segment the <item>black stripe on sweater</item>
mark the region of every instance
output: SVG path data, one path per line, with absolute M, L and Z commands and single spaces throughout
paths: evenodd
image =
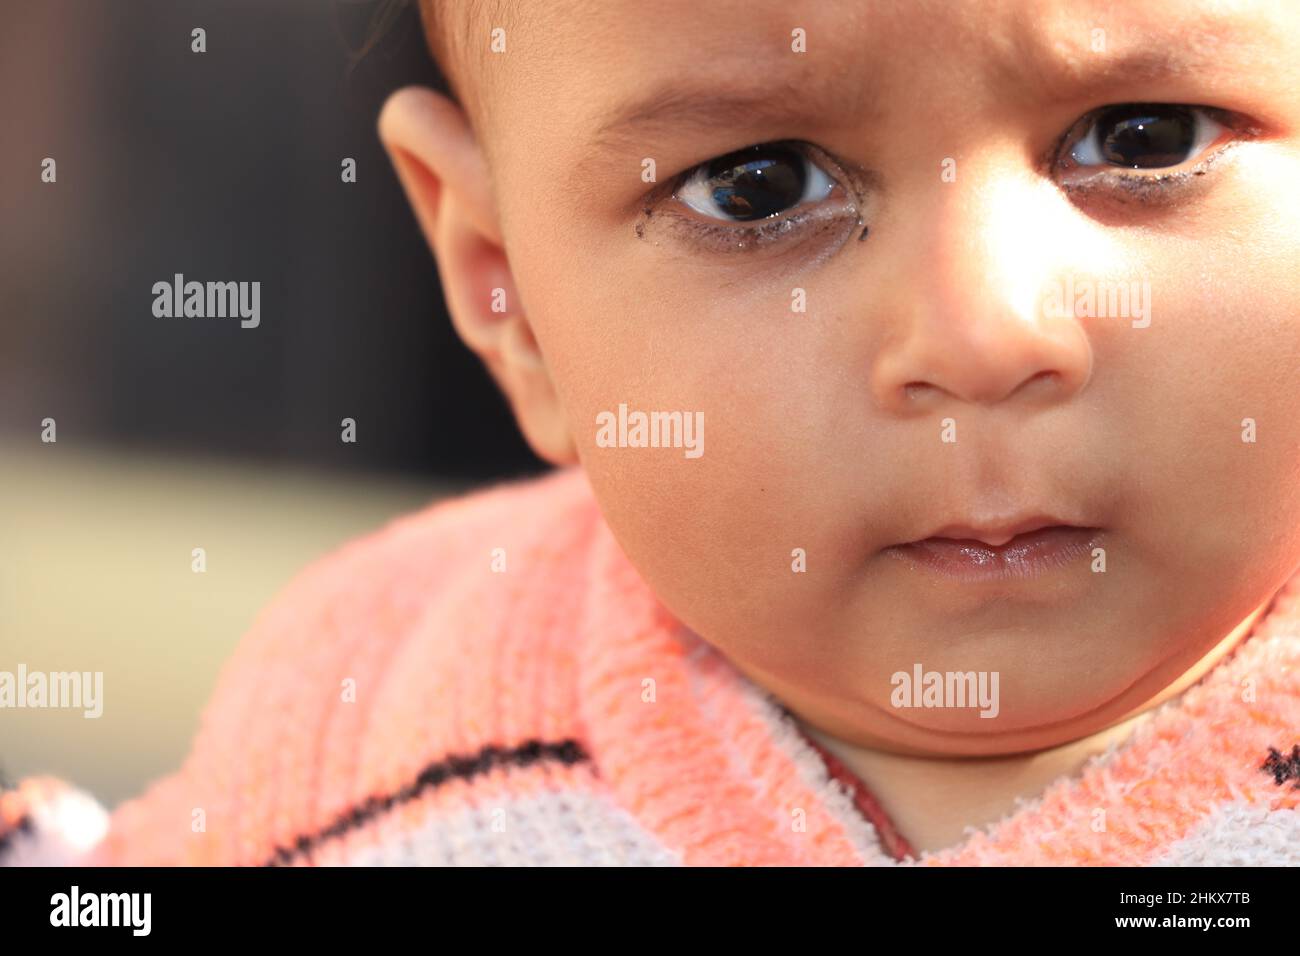
M 1300 744 L 1295 744 L 1292 749 L 1289 756 L 1284 756 L 1277 748 L 1269 747 L 1269 754 L 1259 769 L 1264 772 L 1272 774 L 1275 784 L 1280 786 L 1288 780 L 1296 780 L 1292 789 L 1300 789 Z
M 285 865 L 304 855 L 310 860 L 311 853 L 324 842 L 340 837 L 400 805 L 412 801 L 452 780 L 469 780 L 487 773 L 496 768 L 528 767 L 541 762 L 556 762 L 566 765 L 573 765 L 591 759 L 577 740 L 567 739 L 556 743 L 531 740 L 511 749 L 488 745 L 472 755 L 453 755 L 427 765 L 412 782 L 394 793 L 372 797 L 342 813 L 330 825 L 315 833 L 300 835 L 292 845 L 277 848 L 263 866 Z

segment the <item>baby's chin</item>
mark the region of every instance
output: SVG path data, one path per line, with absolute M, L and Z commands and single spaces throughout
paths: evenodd
M 741 668 L 782 697 L 800 718 L 830 734 L 866 747 L 938 756 L 998 756 L 1042 750 L 1082 739 L 1150 710 L 1202 677 L 1249 634 L 1265 604 L 1241 612 L 1224 608 L 1205 615 L 1194 628 L 1167 619 L 1168 629 L 1157 628 L 1141 611 L 1113 618 L 1068 615 L 1053 627 L 1050 616 L 1031 627 L 896 629 L 886 638 L 856 640 L 819 634 L 818 647 L 856 648 L 849 656 L 805 648 L 802 665 L 787 657 Z
M 1169 609 L 1167 595 L 1157 587 L 1114 588 L 1104 575 L 1076 574 L 1037 588 L 1012 587 L 995 596 L 983 592 L 979 601 L 958 586 L 865 592 L 853 618 L 841 618 L 827 634 L 849 653 L 862 681 L 837 682 L 840 692 L 856 693 L 874 706 L 888 724 L 923 735 L 956 735 L 986 739 L 992 749 L 1060 736 L 1066 739 L 1110 724 L 1161 691 L 1213 648 L 1223 634 L 1207 615 L 1191 620 Z M 884 608 L 890 609 L 884 628 L 862 623 L 884 620 Z
M 1075 740 L 1118 722 L 1136 709 L 1125 693 L 1129 686 L 1122 681 L 1075 679 L 1067 683 L 1054 678 L 1044 681 L 1032 673 L 995 671 L 954 672 L 920 666 L 893 674 L 888 697 L 858 704 L 863 706 L 846 708 L 844 722 L 838 727 L 847 738 L 857 737 L 865 745 L 889 744 L 900 749 L 955 756 L 990 756 L 1042 749 Z
M 1099 674 L 1087 675 L 1052 674 L 1046 677 L 1026 670 L 951 671 L 915 665 L 910 672 L 900 671 L 892 674 L 889 698 L 875 703 L 881 716 L 879 735 L 930 749 L 958 754 L 995 754 L 1050 746 L 1086 735 L 1112 723 L 1135 708 L 1126 693 L 1133 686 L 1124 675 Z
M 894 620 L 887 632 L 831 629 L 807 635 L 796 656 L 772 644 L 729 648 L 728 655 L 804 719 L 834 735 L 870 746 L 956 756 L 991 756 L 1037 750 L 1063 744 L 1109 727 L 1142 710 L 1216 648 L 1225 632 L 1153 628 L 1142 609 L 1113 606 L 1059 613 L 1040 607 L 1034 614 L 1015 608 L 978 620 L 956 621 L 918 609 L 912 621 Z
M 801 725 L 849 745 L 898 754 L 940 758 L 995 758 L 1043 751 L 1064 746 L 1125 723 L 1134 713 L 1118 711 L 1114 717 L 1094 719 L 1086 714 L 1060 721 L 1058 709 L 1021 705 L 1016 712 L 1009 713 L 1003 700 L 996 716 L 980 717 L 981 708 L 969 713 L 918 709 L 907 711 L 871 707 L 832 715 L 790 708 Z

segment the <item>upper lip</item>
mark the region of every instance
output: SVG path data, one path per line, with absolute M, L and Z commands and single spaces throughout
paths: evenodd
M 978 541 L 993 547 L 1002 546 L 1018 535 L 1024 534 L 1050 527 L 1086 527 L 1039 512 L 1031 515 L 1001 519 L 992 519 L 969 524 L 961 523 L 948 523 L 920 538 L 904 543 L 909 544 L 932 538 L 941 538 Z

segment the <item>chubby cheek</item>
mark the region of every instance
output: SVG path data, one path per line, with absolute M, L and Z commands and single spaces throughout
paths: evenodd
M 1243 211 L 1245 219 L 1258 224 L 1215 264 L 1215 289 L 1201 301 L 1185 302 L 1186 314 L 1197 317 L 1193 332 L 1200 340 L 1186 350 L 1187 380 L 1207 384 L 1200 392 L 1200 407 L 1187 417 L 1212 423 L 1230 437 L 1203 469 L 1200 483 L 1223 491 L 1217 500 L 1205 502 L 1216 519 L 1224 554 L 1236 566 L 1286 574 L 1300 562 L 1300 359 L 1300 229 L 1300 151 L 1258 150 L 1251 162 L 1243 163 L 1242 175 L 1266 187 Z
M 1144 422 L 1141 455 L 1146 515 L 1135 522 L 1135 533 L 1160 567 L 1180 575 L 1189 593 L 1222 593 L 1225 576 L 1236 579 L 1240 588 L 1249 589 L 1286 575 L 1300 560 L 1300 389 L 1293 378 L 1300 367 L 1300 280 L 1285 260 L 1300 261 L 1300 246 L 1290 237 L 1290 250 L 1273 244 L 1274 253 L 1259 263 L 1238 262 L 1226 254 L 1216 258 L 1212 276 L 1205 273 L 1204 261 L 1181 275 L 1170 274 L 1163 317 L 1156 296 L 1150 341 L 1137 359 L 1142 368 L 1134 393 L 1143 406 L 1131 409 L 1130 420 Z
M 813 335 L 790 335 L 789 302 L 731 301 L 700 285 L 667 298 L 642 299 L 631 283 L 610 280 L 588 294 L 601 298 L 600 315 L 620 317 L 585 342 L 572 324 L 539 329 L 539 341 L 559 357 L 552 367 L 580 456 L 611 530 L 649 585 L 679 619 L 730 653 L 751 654 L 771 647 L 771 637 L 806 617 L 833 581 L 828 575 L 799 574 L 793 569 L 803 560 L 839 567 L 838 579 L 852 575 L 858 555 L 829 553 L 840 523 L 861 520 L 861 515 L 837 513 L 837 492 L 827 485 L 839 447 L 825 435 L 843 411 L 829 384 L 826 344 Z M 657 413 L 691 423 L 692 445 L 648 447 L 647 435 L 637 433 L 638 417 Z M 553 314 L 573 316 L 577 303 L 556 302 Z M 611 287 L 626 295 L 608 298 Z M 666 434 L 651 424 L 649 434 Z

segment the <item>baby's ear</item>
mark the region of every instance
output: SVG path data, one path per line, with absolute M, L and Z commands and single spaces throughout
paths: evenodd
M 516 292 L 500 232 L 490 173 L 476 138 L 462 110 L 449 99 L 427 88 L 408 87 L 391 94 L 379 116 L 379 133 L 436 260 L 449 311 L 459 336 L 484 362 L 509 401 L 525 438 L 540 457 L 559 465 L 577 461 L 576 448 L 549 371 Z

